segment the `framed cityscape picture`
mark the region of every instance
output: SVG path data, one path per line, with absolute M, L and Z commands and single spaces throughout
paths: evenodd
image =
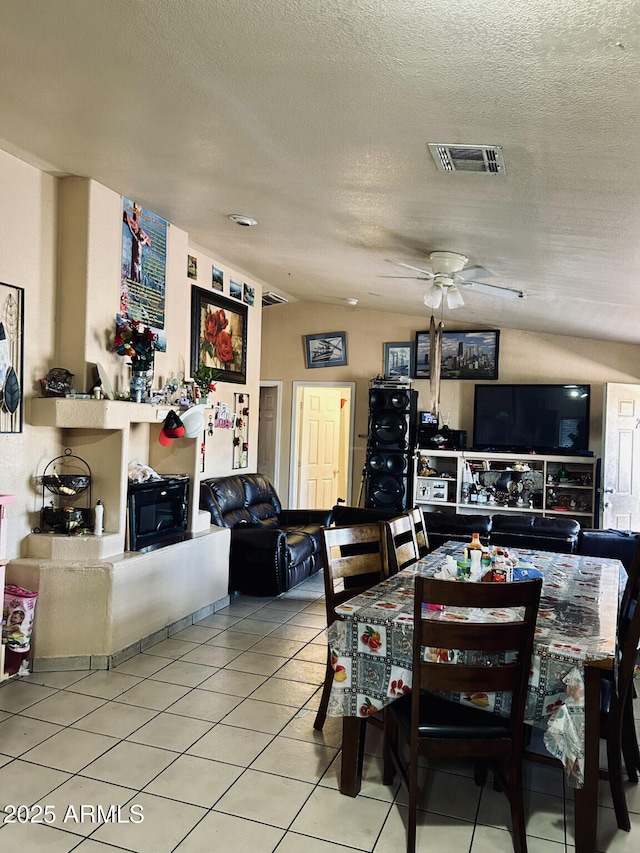
M 442 333 L 441 380 L 498 380 L 498 370 L 499 330 L 458 330 Z M 430 341 L 430 331 L 418 331 L 416 335 L 415 355 L 416 359 L 415 379 L 428 379 L 430 375 L 429 363 Z
M 413 378 L 414 374 L 414 344 L 410 342 L 388 342 L 384 344 L 384 377 L 388 379 L 393 379 L 403 377 Z

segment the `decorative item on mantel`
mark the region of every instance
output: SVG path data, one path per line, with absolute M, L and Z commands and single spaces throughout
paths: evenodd
M 130 389 L 130 399 L 135 402 L 147 402 L 150 397 L 153 376 L 155 348 L 157 336 L 149 327 L 138 321 L 118 316 L 116 322 L 116 334 L 114 340 L 114 349 L 119 356 L 130 356 L 132 371 Z
M 220 376 L 220 371 L 206 365 L 201 361 L 198 365 L 197 370 L 192 373 L 192 377 L 196 391 L 196 396 L 199 392 L 196 402 L 204 404 L 208 403 L 208 395 L 212 392 L 216 391 L 216 382 Z
M 71 390 L 73 382 L 74 374 L 65 368 L 57 367 L 51 369 L 44 378 L 40 379 L 40 383 L 45 396 L 48 397 L 64 397 L 68 395 Z

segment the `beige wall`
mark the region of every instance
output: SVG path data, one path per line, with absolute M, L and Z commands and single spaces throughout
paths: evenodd
M 0 493 L 16 494 L 17 500 L 8 507 L 8 558 L 25 556 L 24 539 L 39 522 L 43 496 L 34 479 L 73 439 L 69 431 L 31 425 L 31 399 L 41 393 L 39 381 L 53 367 L 63 366 L 75 373 L 74 388 L 85 392 L 93 383 L 93 365 L 98 361 L 105 367 L 115 390 L 125 390 L 129 380 L 128 359 L 115 356 L 111 348 L 119 302 L 119 276 L 121 253 L 122 201 L 119 194 L 93 181 L 82 178 L 55 179 L 0 150 L 0 191 L 3 203 L 0 209 L 0 281 L 24 288 L 24 431 L 20 434 L 0 434 Z M 187 252 L 198 257 L 199 286 L 211 291 L 211 265 L 214 261 L 225 273 L 225 296 L 229 293 L 228 277 L 236 272 L 219 257 L 213 258 L 190 243 L 189 234 L 172 225 L 168 226 L 166 316 L 167 352 L 156 354 L 156 377 L 189 373 L 191 280 L 187 276 Z M 220 383 L 210 402 L 222 401 L 233 408 L 235 392 L 249 394 L 256 413 L 250 418 L 250 470 L 255 470 L 257 455 L 257 409 L 259 392 L 262 283 L 237 273 L 237 277 L 255 287 L 255 305 L 248 308 L 247 385 Z M 217 430 L 208 440 L 204 476 L 232 473 L 232 431 Z M 106 475 L 94 478 L 93 495 L 105 501 L 105 523 L 116 529 L 118 525 L 109 516 L 109 496 L 113 486 Z M 133 448 L 138 457 L 148 455 L 149 446 L 143 442 Z
M 352 500 L 356 499 L 366 448 L 369 380 L 383 372 L 384 342 L 413 341 L 416 331 L 429 329 L 429 313 L 418 319 L 405 315 L 312 303 L 291 303 L 267 308 L 263 311 L 262 380 L 283 380 L 280 494 L 285 506 L 288 499 L 292 382 L 297 381 L 355 381 L 357 385 L 355 405 L 355 442 L 353 450 L 354 477 Z M 640 359 L 637 345 L 615 343 L 550 335 L 539 335 L 513 330 L 501 330 L 499 353 L 499 382 L 579 382 L 592 384 L 590 444 L 597 456 L 601 453 L 602 394 L 605 382 L 640 383 Z M 346 330 L 347 336 L 348 367 L 305 369 L 303 335 Z M 441 417 L 450 428 L 466 429 L 471 438 L 474 382 L 443 381 L 441 393 Z M 429 408 L 429 382 L 421 379 L 412 385 L 419 391 L 419 408 Z M 445 329 L 467 328 L 445 318 Z

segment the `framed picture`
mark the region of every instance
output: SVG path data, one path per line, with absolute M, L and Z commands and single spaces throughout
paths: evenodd
M 244 384 L 246 379 L 247 326 L 248 306 L 230 300 L 216 293 L 203 290 L 196 286 L 192 286 L 191 313 L 191 373 L 195 373 L 201 365 L 212 368 L 218 372 L 216 380 L 227 382 Z
M 242 300 L 243 292 L 242 282 L 238 281 L 238 280 L 231 277 L 229 287 L 230 285 L 230 296 L 240 301 Z
M 441 379 L 498 380 L 498 365 L 499 331 L 495 330 L 458 330 L 443 333 L 442 343 Z M 429 363 L 430 331 L 418 331 L 416 335 L 415 358 L 415 379 L 426 379 L 430 377 Z
M 223 288 L 224 275 L 223 270 L 219 268 L 212 264 L 212 289 L 222 292 Z
M 194 256 L 188 255 L 187 262 L 187 274 L 188 278 L 193 279 L 197 279 L 197 258 Z
M 346 332 L 327 333 L 305 336 L 305 347 L 306 365 L 308 369 L 313 368 L 342 366 L 347 365 Z
M 23 429 L 23 405 L 24 391 L 23 376 L 24 354 L 24 288 L 1 282 L 0 288 L 0 433 L 21 433 Z
M 410 342 L 389 342 L 384 344 L 384 378 L 392 378 L 407 377 L 412 378 L 414 375 L 414 345 Z

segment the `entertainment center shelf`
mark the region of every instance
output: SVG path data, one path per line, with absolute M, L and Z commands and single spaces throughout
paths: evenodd
M 415 491 L 414 502 L 428 512 L 437 510 L 464 513 L 514 513 L 540 515 L 549 517 L 561 515 L 576 519 L 585 527 L 594 527 L 597 461 L 594 457 L 476 452 L 471 450 L 436 450 L 419 448 L 416 453 Z

